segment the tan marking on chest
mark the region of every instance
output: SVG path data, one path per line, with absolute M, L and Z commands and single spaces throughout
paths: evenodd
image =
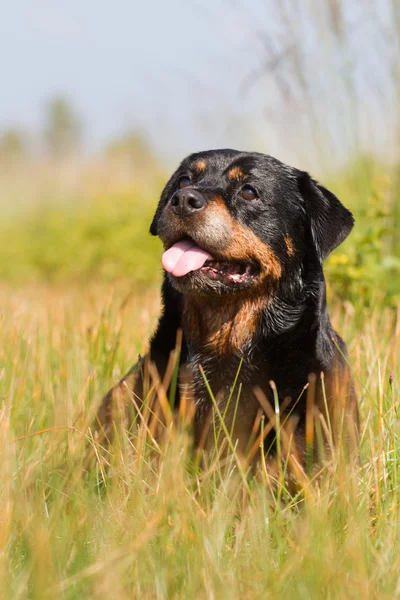
M 183 318 L 185 335 L 189 341 L 199 348 L 203 348 L 217 355 L 236 354 L 240 355 L 246 343 L 255 335 L 266 301 L 263 296 L 245 298 L 228 298 L 215 304 L 203 299 L 194 301 L 190 298 L 185 298 Z

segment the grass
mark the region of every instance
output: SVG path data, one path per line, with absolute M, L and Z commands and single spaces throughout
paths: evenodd
M 28 210 L 4 220 L 1 226 L 2 244 L 0 250 L 0 279 L 16 282 L 35 282 L 58 283 L 104 279 L 113 280 L 118 277 L 131 277 L 138 283 L 145 285 L 152 282 L 161 269 L 157 253 L 160 244 L 159 240 L 149 235 L 148 231 L 153 215 L 157 194 L 141 196 L 136 188 L 115 191 L 92 198 L 87 195 L 79 195 L 63 205 L 53 203 L 35 204 Z
M 369 308 L 335 301 L 330 310 L 335 325 L 346 339 L 360 397 L 362 418 L 361 465 L 352 471 L 338 460 L 326 465 L 320 483 L 308 482 L 304 503 L 290 494 L 282 480 L 275 490 L 263 465 L 255 477 L 242 478 L 234 455 L 224 467 L 213 457 L 203 471 L 195 467 L 191 458 L 190 426 L 171 427 L 164 446 L 155 448 L 145 430 L 141 429 L 132 442 L 123 431 L 106 459 L 111 465 L 102 478 L 100 462 L 88 477 L 82 477 L 83 454 L 88 438 L 86 423 L 101 396 L 136 359 L 154 325 L 159 307 L 158 294 L 151 288 L 141 295 L 127 286 L 91 285 L 59 288 L 41 286 L 1 287 L 0 337 L 1 435 L 0 598 L 267 598 L 395 598 L 400 596 L 400 440 L 398 367 L 400 330 L 400 314 L 377 299 Z
M 190 418 L 170 427 L 160 447 L 142 426 L 133 439 L 120 430 L 115 446 L 107 453 L 94 443 L 88 428 L 101 397 L 143 351 L 158 314 L 159 242 L 146 235 L 155 203 L 166 177 L 154 174 L 154 166 L 128 156 L 92 160 L 76 156 L 60 162 L 44 159 L 0 161 L 0 398 L 0 598 L 22 599 L 141 598 L 274 599 L 396 598 L 400 596 L 400 429 L 399 412 L 400 304 L 400 221 L 398 149 L 387 120 L 377 118 L 390 161 L 360 155 L 367 131 L 358 116 L 368 114 L 368 102 L 395 118 L 399 81 L 395 48 L 399 26 L 396 3 L 372 3 L 367 11 L 344 11 L 344 3 L 332 0 L 320 11 L 311 1 L 297 14 L 303 26 L 293 30 L 291 10 L 284 2 L 266 32 L 266 74 L 277 93 L 265 95 L 278 103 L 285 134 L 293 111 L 301 112 L 301 125 L 290 138 L 290 154 L 298 145 L 299 154 L 320 154 L 318 164 L 335 164 L 336 140 L 344 135 L 344 147 L 354 147 L 355 159 L 320 178 L 356 215 L 356 229 L 328 260 L 325 268 L 329 281 L 332 321 L 347 342 L 360 400 L 362 429 L 360 466 L 351 468 L 337 457 L 325 465 L 319 481 L 305 479 L 303 496 L 293 496 L 280 471 L 274 484 L 264 462 L 254 476 L 245 473 L 234 452 L 224 465 L 213 456 L 201 471 L 192 460 Z M 83 476 L 84 453 L 89 442 L 110 466 L 97 459 L 90 474 Z M 329 102 L 320 119 L 316 95 L 325 98 L 328 89 Z M 315 77 L 315 42 L 324 68 Z M 378 78 L 365 70 L 372 63 L 381 65 Z M 355 76 L 368 83 L 361 95 Z M 368 145 L 379 153 L 373 134 Z M 372 48 L 372 53 L 359 52 L 359 48 Z

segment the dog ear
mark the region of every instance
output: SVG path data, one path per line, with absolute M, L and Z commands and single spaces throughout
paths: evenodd
M 170 190 L 171 180 L 170 180 L 165 187 L 162 193 L 155 213 L 152 222 L 150 226 L 150 234 L 154 236 L 158 236 L 158 222 L 161 215 L 163 209 L 168 199 Z
M 161 201 L 158 205 L 149 230 L 151 235 L 156 236 L 158 235 L 158 220 L 162 210 Z
M 156 236 L 158 235 L 158 222 L 162 212 L 169 199 L 174 188 L 176 177 L 176 173 L 174 173 L 169 180 L 162 191 L 160 199 L 149 230 L 151 235 Z
M 348 236 L 354 224 L 354 219 L 352 213 L 344 207 L 335 195 L 312 179 L 308 173 L 299 171 L 298 178 L 298 188 L 306 204 L 306 211 L 315 248 L 319 259 L 321 263 L 325 260 L 330 253 Z

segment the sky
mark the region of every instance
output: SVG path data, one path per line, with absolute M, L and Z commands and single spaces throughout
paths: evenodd
M 0 25 L 0 131 L 16 125 L 38 133 L 43 125 L 46 102 L 58 93 L 70 99 L 83 119 L 86 146 L 90 149 L 100 149 L 110 138 L 129 129 L 138 129 L 147 135 L 160 157 L 168 162 L 189 152 L 206 148 L 229 146 L 267 151 L 287 160 L 308 161 L 306 147 L 312 148 L 308 154 L 316 155 L 321 136 L 321 122 L 327 127 L 327 154 L 334 146 L 340 155 L 350 126 L 347 120 L 353 99 L 360 96 L 374 68 L 375 88 L 385 86 L 386 69 L 382 67 L 382 29 L 375 31 L 378 16 L 385 28 L 389 17 L 385 12 L 389 0 L 375 0 L 372 14 L 368 0 L 350 1 L 354 9 L 345 15 L 352 29 L 357 23 L 357 32 L 348 37 L 354 45 L 357 64 L 351 75 L 356 90 L 347 86 L 338 54 L 329 50 L 330 37 L 318 37 L 302 13 L 292 9 L 296 3 L 288 0 L 115 0 L 14 0 L 4 5 Z M 390 143 L 393 126 L 389 114 L 394 102 L 391 90 L 384 94 L 374 95 L 371 101 L 357 104 L 355 118 L 362 120 L 361 129 L 368 133 L 364 137 L 385 148 Z M 294 62 L 274 65 L 274 57 L 291 50 L 291 40 L 302 45 L 308 93 L 301 95 L 292 91 Z M 256 77 L 266 67 L 271 70 L 269 75 Z

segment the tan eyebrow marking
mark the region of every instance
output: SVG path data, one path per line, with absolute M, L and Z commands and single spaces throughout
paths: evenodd
M 193 165 L 193 170 L 198 173 L 203 173 L 207 168 L 207 164 L 205 160 L 197 160 Z
M 228 179 L 231 180 L 240 180 L 246 178 L 247 176 L 244 172 L 239 166 L 234 166 L 236 167 L 231 168 L 228 173 Z

